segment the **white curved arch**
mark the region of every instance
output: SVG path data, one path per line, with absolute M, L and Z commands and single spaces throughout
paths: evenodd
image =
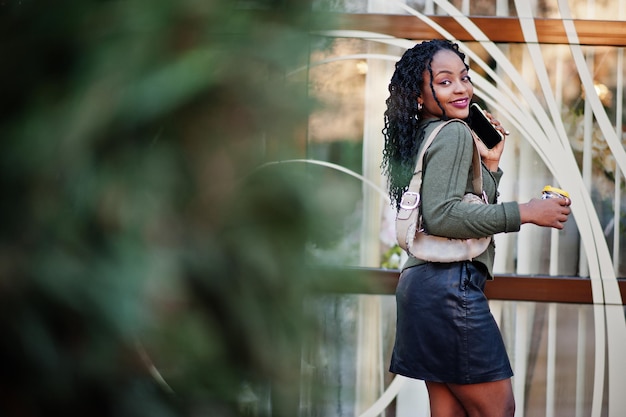
M 399 393 L 407 378 L 400 375 L 396 375 L 385 391 L 374 404 L 361 414 L 357 417 L 375 417 L 381 414 Z
M 260 169 L 269 166 L 293 163 L 306 163 L 314 165 L 324 166 L 347 174 L 360 180 L 378 192 L 390 203 L 390 198 L 386 190 L 385 190 L 370 180 L 354 171 L 337 164 L 319 160 L 309 159 L 288 159 L 290 160 L 271 161 L 261 165 L 256 169 Z

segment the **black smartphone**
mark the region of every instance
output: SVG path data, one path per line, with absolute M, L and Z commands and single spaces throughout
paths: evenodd
M 504 139 L 503 134 L 494 127 L 490 122 L 479 105 L 473 102 L 470 107 L 470 111 L 469 124 L 471 128 L 477 135 L 487 148 L 491 149 Z

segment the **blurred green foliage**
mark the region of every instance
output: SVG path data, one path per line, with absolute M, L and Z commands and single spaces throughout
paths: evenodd
M 271 415 L 293 417 L 297 409 L 301 342 L 315 326 L 302 314 L 301 303 L 317 284 L 305 266 L 304 240 L 329 220 L 322 215 L 323 202 L 313 201 L 305 188 L 305 169 L 251 171 L 265 160 L 300 154 L 296 132 L 303 127 L 312 105 L 306 97 L 306 83 L 290 73 L 308 62 L 310 5 L 301 0 L 59 0 L 55 1 L 7 0 L 0 3 L 0 77 L 2 88 L 0 104 L 0 182 L 2 187 L 0 253 L 0 416 L 200 416 Z M 263 406 L 263 398 L 246 407 L 250 395 L 266 392 L 271 406 Z

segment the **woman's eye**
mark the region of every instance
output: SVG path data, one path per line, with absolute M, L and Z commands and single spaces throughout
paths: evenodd
M 466 76 L 462 78 L 464 79 L 462 80 L 466 81 L 471 82 L 471 78 L 470 76 Z
M 449 80 L 444 80 L 439 83 L 442 85 L 447 85 L 451 84 L 451 81 Z

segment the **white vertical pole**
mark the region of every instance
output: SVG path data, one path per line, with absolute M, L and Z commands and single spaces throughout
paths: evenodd
M 388 317 L 384 316 L 380 296 L 361 296 L 359 307 L 359 328 L 357 352 L 357 370 L 355 416 L 364 412 L 383 395 L 387 360 L 384 356 L 383 347 L 383 325 Z M 364 134 L 363 143 L 363 174 L 369 180 L 385 189 L 385 178 L 381 175 L 383 117 L 388 84 L 395 66 L 385 60 L 368 60 L 365 87 Z M 379 235 L 381 228 L 384 200 L 364 184 L 363 189 L 363 213 L 360 266 L 380 267 L 380 254 L 381 248 Z M 397 4 L 384 0 L 368 0 L 368 13 L 388 13 L 397 11 Z M 370 53 L 388 53 L 387 46 L 371 42 L 368 47 Z M 426 399 L 420 398 L 422 404 L 428 405 L 427 394 Z M 384 409 L 379 416 L 384 417 Z M 398 397 L 398 407 L 401 401 Z M 406 400 L 406 395 L 401 400 Z
M 537 178 L 538 171 L 545 169 L 533 147 L 527 141 L 520 141 L 519 158 L 519 172 L 517 176 L 519 191 L 518 200 L 524 202 L 539 196 L 541 189 L 545 184 L 541 183 L 546 180 L 542 178 Z M 541 259 L 542 248 L 540 244 L 542 233 L 542 228 L 526 226 L 522 226 L 517 238 L 517 273 L 525 275 L 539 273 L 540 271 L 539 259 Z M 534 84 L 535 78 L 535 70 L 532 60 L 528 58 L 528 54 L 524 53 L 522 63 L 522 72 L 526 81 L 531 88 Z
M 355 416 L 358 416 L 374 404 L 383 391 L 383 387 L 380 384 L 380 374 L 382 367 L 378 360 L 380 356 L 378 339 L 379 333 L 381 312 L 380 305 L 380 297 L 376 295 L 359 295 L 358 333 L 357 358 L 357 367 Z
M 620 232 L 621 222 L 620 218 L 621 208 L 621 196 L 622 174 L 616 162 L 615 175 L 615 192 L 613 228 L 613 264 L 615 273 L 617 276 L 619 272 L 620 254 Z M 616 90 L 616 115 L 623 115 L 623 91 L 624 79 L 623 75 L 624 67 L 624 52 L 623 48 L 618 48 L 617 53 Z M 624 0 L 619 0 L 618 13 L 619 20 L 624 20 L 626 13 L 626 5 Z M 619 139 L 623 140 L 623 136 L 622 117 L 617 116 L 616 119 L 616 132 Z
M 584 306 L 579 306 L 578 311 L 578 326 L 577 341 L 576 384 L 575 407 L 575 417 L 583 417 L 586 374 L 585 370 L 586 364 L 586 337 L 587 331 L 586 327 L 587 319 Z
M 413 379 L 407 379 L 397 396 L 396 417 L 430 417 L 430 412 L 428 392 L 425 383 L 421 381 Z
M 502 328 L 503 301 L 497 300 L 490 300 L 489 302 L 489 306 L 493 316 L 496 323 L 499 328 Z
M 517 177 L 514 173 L 518 170 L 518 158 L 516 152 L 519 142 L 520 134 L 510 127 L 506 120 L 501 120 L 504 126 L 511 131 L 511 135 L 507 137 L 506 142 L 505 149 L 500 160 L 500 165 L 505 174 L 501 180 L 499 188 L 500 195 L 499 201 L 514 201 L 518 200 L 518 196 L 516 192 Z M 493 269 L 497 273 L 504 273 L 514 271 L 514 252 L 517 235 L 508 233 L 495 234 L 494 239 L 497 248 Z M 496 16 L 509 16 L 508 0 L 497 0 L 496 7 Z M 507 78 L 505 73 L 496 61 L 496 72 L 502 80 Z M 503 53 L 509 55 L 510 46 L 505 44 L 499 46 Z M 500 117 L 497 113 L 495 117 Z
M 583 145 L 582 168 L 582 178 L 586 189 L 590 192 L 592 183 L 592 144 L 593 122 L 593 112 L 589 100 L 585 100 L 584 106 L 583 125 Z M 589 268 L 584 249 L 581 244 L 580 252 L 579 273 L 580 276 L 589 276 Z M 589 67 L 591 73 L 593 73 L 594 52 L 590 50 L 587 54 L 587 64 Z M 592 94 L 595 92 L 588 92 L 585 94 Z
M 622 173 L 616 162 L 615 167 L 615 195 L 613 215 L 613 268 L 615 271 L 615 275 L 619 275 L 620 249 L 620 241 L 621 233 L 620 233 L 622 205 Z M 622 131 L 622 118 L 624 93 L 623 91 L 624 85 L 624 48 L 618 48 L 617 53 L 617 73 L 615 101 L 615 114 L 619 115 L 615 119 L 615 130 L 619 138 L 623 141 L 624 135 Z M 624 1 L 620 1 L 620 17 L 624 14 L 623 10 Z
M 515 417 L 525 417 L 525 390 L 527 375 L 529 339 L 529 322 L 530 310 L 534 310 L 534 306 L 530 308 L 529 303 L 517 302 L 515 313 L 515 349 L 513 390 L 516 404 Z M 522 228 L 518 234 L 518 254 L 517 273 L 524 274 L 530 274 L 538 271 L 538 264 L 540 245 L 537 244 L 539 235 L 539 228 Z M 539 186 L 527 178 L 533 178 L 537 168 L 537 154 L 526 141 L 520 141 L 519 158 L 519 193 L 518 197 L 519 201 L 527 201 L 536 195 Z M 524 52 L 522 64 L 522 73 L 530 88 L 535 84 L 535 70 L 531 59 Z
M 359 415 L 370 407 L 382 395 L 384 388 L 385 363 L 382 350 L 382 308 L 380 296 L 361 295 L 359 299 L 358 340 L 356 360 L 357 364 L 355 415 Z M 383 116 L 388 82 L 391 77 L 386 60 L 368 60 L 365 84 L 364 134 L 362 147 L 363 163 L 363 175 L 375 184 L 383 184 L 383 179 L 380 168 L 382 157 L 382 141 Z M 363 214 L 361 229 L 360 266 L 379 267 L 381 246 L 379 238 L 382 220 L 382 210 L 384 202 L 380 195 L 363 183 Z M 368 5 L 368 12 L 385 12 L 390 5 L 382 0 L 369 0 Z M 369 44 L 370 52 L 377 52 L 385 47 L 378 44 Z
M 554 417 L 555 409 L 555 373 L 556 351 L 557 313 L 557 307 L 556 303 L 550 303 L 548 310 L 548 331 L 546 377 L 547 384 L 546 389 L 546 417 Z
M 555 229 L 551 229 L 550 236 L 550 248 L 549 271 L 549 275 L 555 276 L 560 273 L 559 269 L 560 235 L 559 230 Z M 555 73 L 555 85 L 554 89 L 555 93 L 555 99 L 558 109 L 562 110 L 563 70 L 563 58 L 562 49 L 560 46 L 556 46 L 557 50 Z
M 508 0 L 497 0 L 496 5 L 496 16 L 501 16 L 508 17 L 509 15 L 509 7 Z
M 593 112 L 589 100 L 585 100 L 584 110 L 583 151 L 582 177 L 586 188 L 589 192 L 591 190 L 592 174 L 592 140 L 593 118 Z M 588 262 L 583 249 L 581 245 L 580 254 L 579 275 L 584 276 L 589 276 L 589 269 Z M 594 74 L 594 62 L 595 54 L 593 50 L 589 50 L 586 57 L 590 73 Z M 594 0 L 587 0 L 587 16 L 592 19 L 594 15 Z M 588 94 L 593 94 L 593 92 L 588 92 Z
M 468 0 L 463 0 L 461 6 L 461 13 L 466 16 L 468 16 L 470 13 L 470 1 Z
M 426 0 L 424 8 L 424 14 L 427 15 L 434 15 L 434 1 L 432 0 Z
M 555 100 L 558 107 L 562 112 L 563 90 L 563 48 L 559 45 L 556 46 L 557 50 L 556 58 L 555 75 L 555 86 L 554 90 L 555 94 Z
M 527 372 L 528 342 L 528 318 L 529 314 L 528 309 L 528 304 L 523 302 L 517 302 L 515 313 L 515 337 L 514 382 L 513 386 L 516 403 L 515 417 L 524 417 L 525 413 L 524 407 L 525 399 L 525 384 Z

